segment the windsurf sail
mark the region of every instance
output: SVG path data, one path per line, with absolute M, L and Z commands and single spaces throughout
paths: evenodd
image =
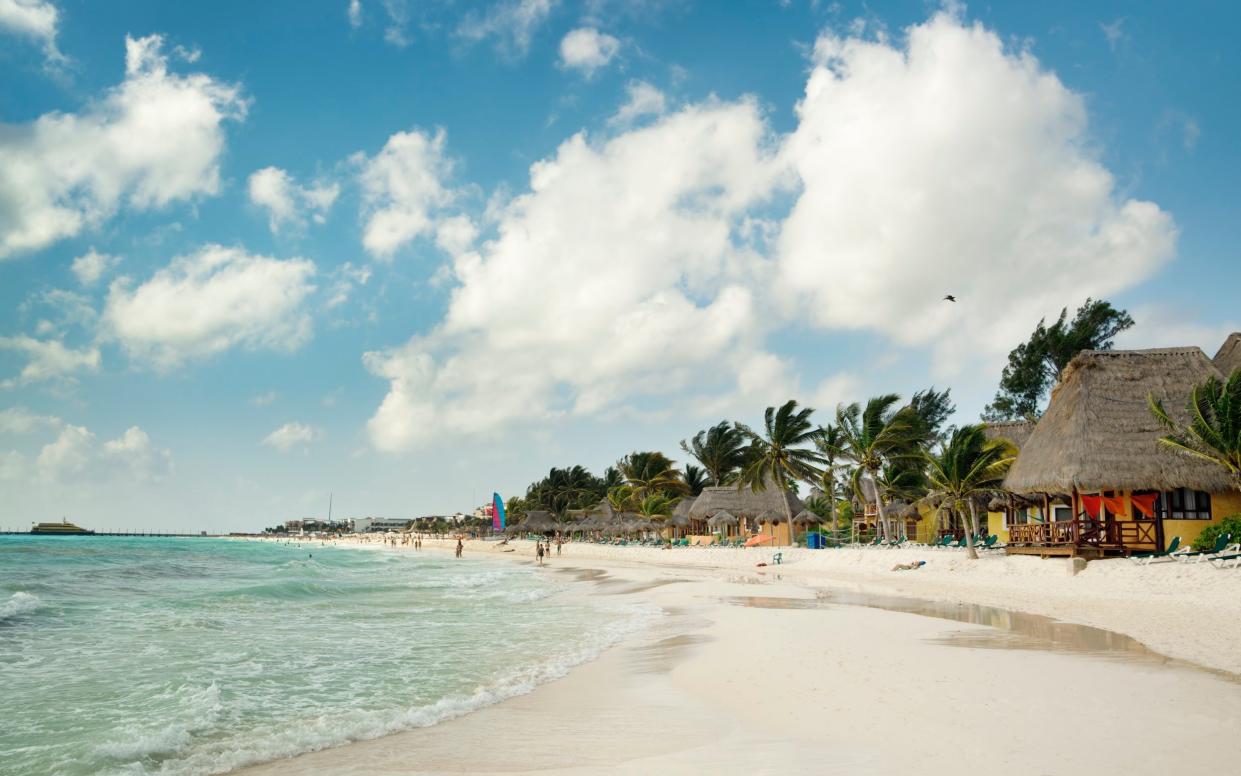
M 505 512 L 503 500 L 498 493 L 493 493 L 493 527 L 495 530 L 502 531 L 505 529 Z

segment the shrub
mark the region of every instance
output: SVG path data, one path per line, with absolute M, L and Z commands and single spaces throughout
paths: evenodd
M 1241 541 L 1241 515 L 1233 515 L 1222 519 L 1218 524 L 1214 524 L 1206 528 L 1194 541 L 1193 546 L 1194 551 L 1204 551 L 1213 549 L 1218 537 L 1223 533 L 1231 534 L 1231 541 Z

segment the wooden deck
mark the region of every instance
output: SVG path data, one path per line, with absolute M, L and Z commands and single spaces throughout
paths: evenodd
M 1098 558 L 1110 556 L 1125 556 L 1137 552 L 1150 552 L 1162 549 L 1162 526 L 1160 520 L 1122 520 L 1100 521 L 1087 518 L 1067 521 L 1019 524 L 1008 527 L 1010 537 L 1006 550 L 1007 554 L 1022 555 Z

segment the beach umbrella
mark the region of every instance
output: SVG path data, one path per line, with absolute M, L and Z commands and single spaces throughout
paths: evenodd
M 760 534 L 747 539 L 744 546 L 749 547 L 756 546 L 763 543 L 772 541 L 776 538 L 772 535 Z

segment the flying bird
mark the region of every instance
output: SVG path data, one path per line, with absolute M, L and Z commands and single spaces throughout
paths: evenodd
M 956 303 L 955 302 L 957 301 L 954 295 L 949 294 L 944 297 L 943 296 L 943 300 Z

